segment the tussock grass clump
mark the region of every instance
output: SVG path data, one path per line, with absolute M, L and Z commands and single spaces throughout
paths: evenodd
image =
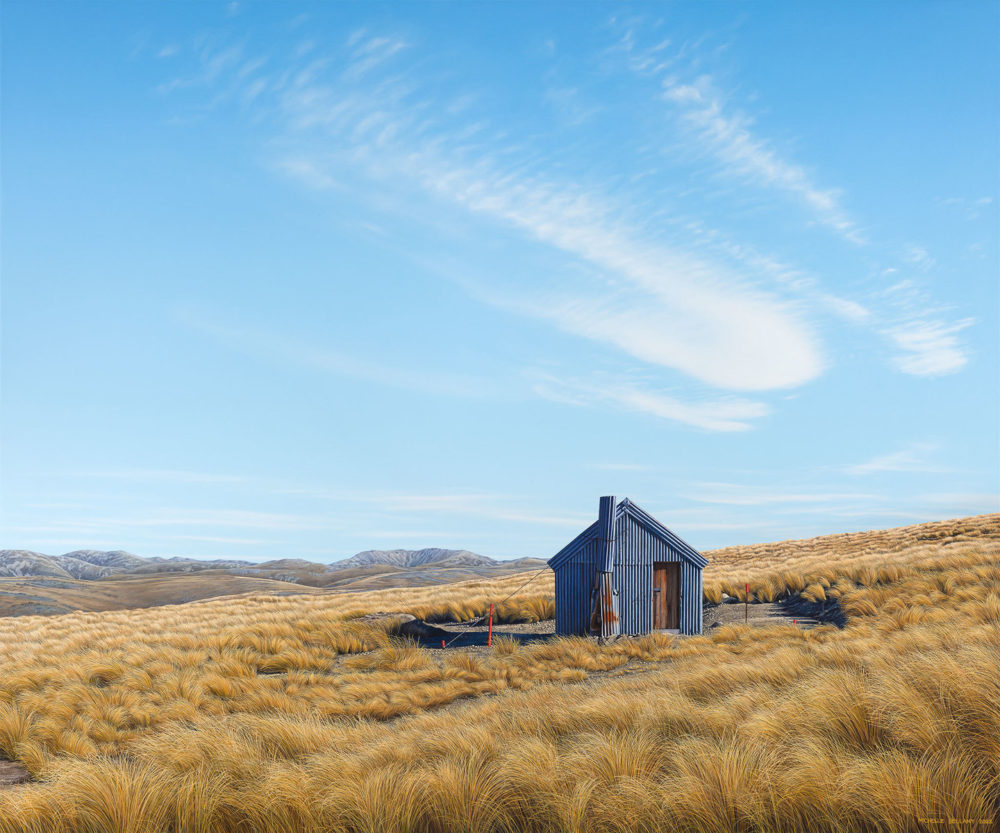
M 826 588 L 819 582 L 814 582 L 804 589 L 801 594 L 801 598 L 811 602 L 819 602 L 827 600 Z
M 517 652 L 519 648 L 519 642 L 511 637 L 502 635 L 495 635 L 492 641 L 492 649 L 495 655 L 501 656 L 505 656 L 513 654 Z
M 988 624 L 1000 625 L 1000 595 L 992 593 L 984 598 L 980 604 L 976 605 L 973 609 L 975 618 L 980 622 Z
M 712 604 L 720 604 L 722 601 L 723 589 L 721 583 L 717 581 L 711 581 L 706 579 L 703 583 L 703 601 Z
M 28 740 L 33 723 L 34 713 L 26 710 L 15 703 L 9 703 L 0 702 L 0 756 L 10 760 L 15 758 L 19 745 Z

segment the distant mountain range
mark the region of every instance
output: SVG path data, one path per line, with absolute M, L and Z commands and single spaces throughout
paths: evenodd
M 490 566 L 498 564 L 498 560 L 466 550 L 452 550 L 436 548 L 426 548 L 418 550 L 369 550 L 358 553 L 351 557 L 331 564 L 331 569 L 340 569 L 378 565 L 389 565 L 399 567 L 415 567 L 434 563 L 440 566 Z
M 418 550 L 367 551 L 327 564 L 292 558 L 256 563 L 244 560 L 143 557 L 124 551 L 78 550 L 60 555 L 48 555 L 26 550 L 0 550 L 0 616 L 55 615 L 80 610 L 111 610 L 184 603 L 221 596 L 249 593 L 284 595 L 330 591 L 353 592 L 427 586 L 497 578 L 545 568 L 544 560 L 527 558 L 503 562 L 465 550 L 431 548 Z
M 251 562 L 230 560 L 205 561 L 179 558 L 144 558 L 121 550 L 111 551 L 79 550 L 61 555 L 48 555 L 27 550 L 0 550 L 0 577 L 46 576 L 90 580 L 104 578 L 114 574 L 185 571 L 212 569 L 238 569 L 255 566 Z
M 325 574 L 347 570 L 360 570 L 384 568 L 403 570 L 414 568 L 516 568 L 528 569 L 540 562 L 536 559 L 522 559 L 504 562 L 466 550 L 426 548 L 418 550 L 369 550 L 358 553 L 348 558 L 325 564 L 298 559 L 282 559 L 259 563 L 242 560 L 205 560 L 182 558 L 143 557 L 123 551 L 78 550 L 60 555 L 48 555 L 27 550 L 0 550 L 0 577 L 22 577 L 35 576 L 95 580 L 121 574 L 138 575 L 156 573 L 191 572 L 213 570 L 244 575 L 262 575 L 286 581 L 327 584 L 317 579 Z

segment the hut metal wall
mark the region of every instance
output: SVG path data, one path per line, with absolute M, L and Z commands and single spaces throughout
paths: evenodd
M 622 634 L 636 635 L 652 631 L 652 587 L 654 562 L 680 562 L 680 632 L 684 634 L 699 634 L 702 630 L 702 570 L 626 512 L 622 512 L 616 520 L 616 549 L 614 561 L 614 582 L 617 591 Z M 594 583 L 597 570 L 598 549 L 595 530 L 594 535 L 581 539 L 568 559 L 555 568 L 556 633 L 564 635 L 583 635 L 588 632 Z
M 682 554 L 625 512 L 618 520 L 615 580 L 621 603 L 622 632 L 630 634 L 649 633 L 652 629 L 652 587 L 654 562 L 680 562 L 680 632 L 686 634 L 701 634 L 702 622 L 702 582 L 701 569 L 683 557 Z
M 617 544 L 615 559 L 615 586 L 619 594 L 622 634 L 636 635 L 650 632 L 652 628 L 652 560 L 649 556 L 652 537 L 642 529 L 626 513 L 622 513 L 617 520 L 616 538 Z
M 597 570 L 597 543 L 596 536 L 582 541 L 573 556 L 556 568 L 555 575 L 556 633 L 562 635 L 587 635 L 591 613 L 592 592 Z

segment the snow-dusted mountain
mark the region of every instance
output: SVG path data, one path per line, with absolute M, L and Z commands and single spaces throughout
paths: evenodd
M 418 550 L 371 550 L 360 552 L 346 559 L 334 562 L 329 565 L 331 569 L 340 569 L 380 565 L 388 565 L 398 567 L 413 567 L 426 565 L 431 563 L 442 566 L 488 566 L 497 564 L 497 560 L 465 550 L 453 550 L 437 548 L 426 548 Z
M 98 564 L 68 554 L 60 556 L 51 556 L 52 560 L 57 563 L 73 577 L 79 579 L 91 580 L 105 577 L 114 573 L 115 569 L 111 566 Z
M 126 572 L 134 570 L 149 563 L 148 559 L 120 550 L 111 551 L 77 550 L 54 558 L 59 559 L 70 559 L 90 564 L 97 567 L 107 568 L 113 572 Z
M 40 576 L 71 578 L 90 580 L 103 578 L 113 574 L 128 573 L 148 573 L 207 570 L 236 570 L 255 566 L 250 561 L 222 560 L 209 561 L 183 558 L 146 558 L 119 550 L 112 551 L 78 550 L 61 555 L 49 555 L 26 550 L 0 550 L 0 576 L 13 577 Z
M 56 558 L 28 550 L 0 550 L 0 576 L 7 577 L 40 576 L 49 576 L 65 578 L 73 578 L 72 574 L 61 565 Z

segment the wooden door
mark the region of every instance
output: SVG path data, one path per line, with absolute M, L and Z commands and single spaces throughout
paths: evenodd
M 653 562 L 653 630 L 674 629 L 679 629 L 680 623 L 680 562 Z

